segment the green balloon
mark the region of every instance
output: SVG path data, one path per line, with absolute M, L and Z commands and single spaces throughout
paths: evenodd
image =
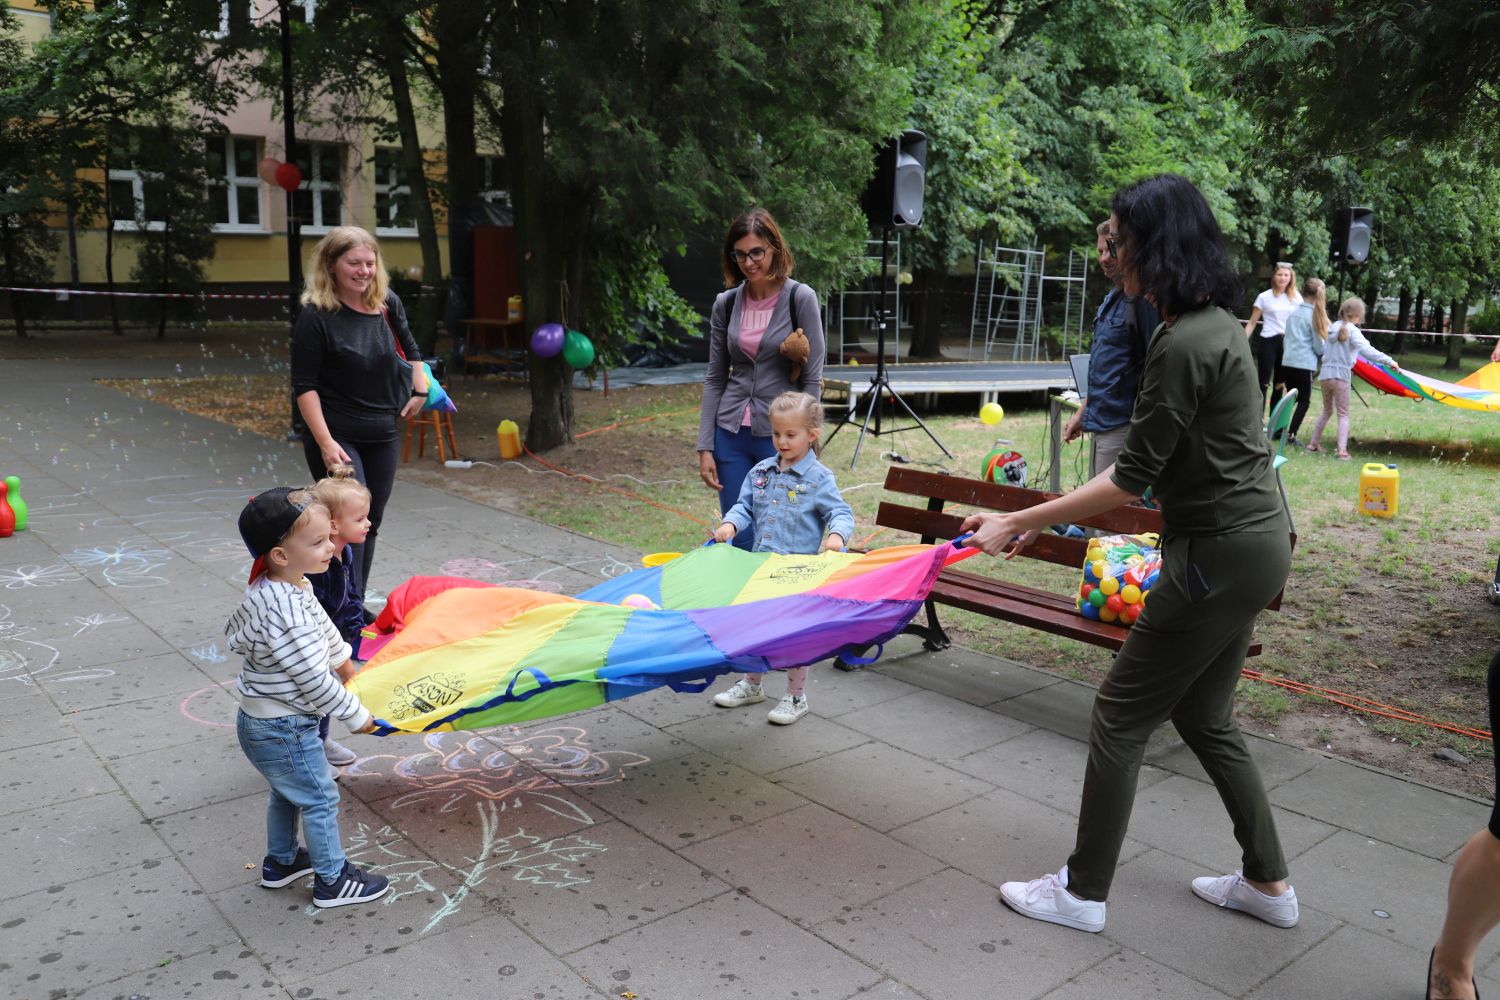
M 562 353 L 565 362 L 572 368 L 581 370 L 589 367 L 595 359 L 595 349 L 587 336 L 576 330 L 568 330 L 564 342 Z

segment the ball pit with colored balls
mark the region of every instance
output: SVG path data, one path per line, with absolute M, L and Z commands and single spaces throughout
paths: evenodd
M 1003 419 L 1004 411 L 1000 404 L 993 402 L 987 402 L 981 408 L 979 414 L 981 421 L 987 426 L 993 426 L 999 423 Z
M 538 326 L 534 331 L 531 337 L 530 344 L 532 353 L 536 356 L 546 358 L 555 356 L 563 350 L 567 332 L 561 323 L 545 323 Z
M 1079 614 L 1089 619 L 1118 624 L 1122 628 L 1131 628 L 1143 612 L 1151 587 L 1160 577 L 1161 556 L 1158 538 L 1152 534 L 1090 537 L 1085 544 L 1086 557 L 1073 599 Z

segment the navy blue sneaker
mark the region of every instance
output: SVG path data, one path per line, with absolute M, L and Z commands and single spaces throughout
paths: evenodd
M 340 876 L 332 882 L 325 882 L 320 876 L 315 877 L 314 906 L 325 908 L 372 901 L 384 895 L 390 889 L 387 877 L 367 872 L 351 864 L 347 860 Z
M 314 872 L 314 868 L 307 850 L 299 847 L 291 865 L 283 865 L 267 855 L 263 860 L 260 885 L 269 888 L 279 888 L 284 887 Z

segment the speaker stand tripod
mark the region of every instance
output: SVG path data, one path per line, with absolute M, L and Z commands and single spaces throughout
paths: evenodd
M 882 434 L 880 406 L 883 396 L 888 396 L 898 404 L 915 423 L 951 460 L 955 457 L 891 386 L 886 372 L 885 357 L 887 271 L 891 230 L 887 225 L 883 230 L 879 298 L 875 316 L 877 327 L 877 344 L 876 369 L 868 388 L 864 389 L 849 413 L 829 435 L 825 445 L 856 415 L 862 405 L 866 409 L 850 466 L 852 470 L 858 459 L 866 433 L 871 431 L 870 425 L 872 417 L 874 421 L 873 433 L 877 438 Z M 912 428 L 894 428 L 884 431 L 891 434 Z

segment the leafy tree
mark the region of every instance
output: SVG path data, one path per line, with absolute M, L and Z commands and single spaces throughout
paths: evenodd
M 46 135 L 25 112 L 24 102 L 16 100 L 17 92 L 32 71 L 16 18 L 0 0 L 0 276 L 8 287 L 22 287 L 48 282 L 57 245 L 47 226 L 48 200 L 58 197 L 49 177 L 36 169 L 35 152 Z M 27 336 L 27 305 L 24 293 L 10 292 L 9 300 L 18 338 Z

